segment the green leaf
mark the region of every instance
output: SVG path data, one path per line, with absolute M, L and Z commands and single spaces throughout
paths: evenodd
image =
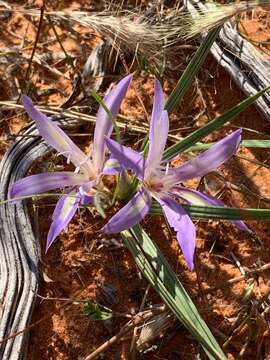
M 178 81 L 174 89 L 168 98 L 166 103 L 165 108 L 168 112 L 172 112 L 177 106 L 180 102 L 186 92 L 191 84 L 206 58 L 210 50 L 212 45 L 216 38 L 220 30 L 220 27 L 217 28 L 212 30 L 210 30 L 205 39 L 201 44 L 197 50 Z M 146 136 L 144 143 L 141 150 L 145 153 L 147 152 L 148 144 L 148 136 Z
M 253 103 L 262 95 L 266 92 L 270 90 L 270 86 L 267 87 L 260 91 L 258 93 L 247 98 L 220 116 L 210 122 L 201 128 L 195 131 L 180 141 L 168 148 L 164 153 L 163 159 L 168 160 L 172 158 L 178 154 L 186 150 L 206 136 L 234 118 L 247 108 Z
M 205 219 L 215 219 L 238 220 L 259 220 L 270 221 L 270 209 L 264 209 L 242 208 L 232 208 L 222 207 L 206 206 L 188 205 L 184 204 L 183 206 L 188 213 L 192 218 Z M 153 214 L 163 214 L 162 210 L 159 204 L 155 203 L 152 205 L 151 212 Z
M 88 302 L 84 305 L 83 309 L 83 313 L 88 316 L 93 320 L 97 320 L 102 321 L 108 320 L 112 318 L 112 312 L 100 305 L 95 303 Z
M 120 144 L 120 131 L 115 118 L 111 112 L 106 105 L 102 98 L 93 90 L 91 93 L 91 94 L 93 97 L 104 110 L 107 114 L 113 125 L 114 131 L 115 129 L 116 137 L 117 140 Z
M 180 78 L 175 88 L 170 95 L 167 101 L 165 108 L 168 112 L 172 112 L 177 106 L 180 102 L 186 92 L 189 88 L 196 75 L 201 67 L 207 56 L 209 52 L 211 47 L 215 40 L 220 30 L 220 27 L 217 27 L 209 32 L 204 40 L 199 47 Z
M 217 360 L 215 359 L 225 360 L 226 357 L 222 350 L 196 308 L 191 299 L 178 279 L 160 250 L 139 225 L 138 225 L 129 230 L 121 233 L 126 245 L 132 254 L 138 266 L 149 282 L 168 306 L 182 323 L 200 343 L 211 360 Z
M 190 62 L 187 66 L 182 75 L 178 81 L 176 86 L 168 98 L 166 103 L 165 108 L 168 112 L 172 112 L 180 102 L 186 92 L 193 81 L 195 77 L 206 58 L 209 52 L 211 47 L 217 36 L 220 30 L 220 27 L 217 28 L 212 30 L 211 29 L 205 39 L 197 50 Z M 148 134 L 145 139 L 141 149 L 146 156 L 148 149 Z M 138 185 L 138 181 L 135 177 L 131 187 L 130 195 L 135 192 Z
M 240 146 L 244 147 L 255 148 L 270 148 L 270 140 L 242 140 L 240 144 Z
M 242 301 L 244 302 L 248 302 L 250 299 L 252 295 L 254 287 L 256 283 L 254 278 L 248 280 L 248 284 L 246 288 L 244 289 Z
M 240 146 L 250 148 L 270 148 L 270 140 L 242 140 L 240 144 Z M 189 152 L 196 151 L 205 150 L 209 148 L 215 144 L 217 142 L 212 142 L 214 143 L 205 143 L 207 144 L 202 143 L 196 144 L 190 147 L 185 151 Z
M 97 211 L 101 216 L 101 217 L 105 219 L 106 217 L 106 215 L 103 208 L 103 201 L 107 200 L 108 202 L 108 196 L 104 193 L 100 192 L 96 192 L 94 196 L 93 201 L 95 207 Z
M 130 189 L 132 185 L 132 182 L 131 177 L 126 170 L 124 170 L 118 175 L 117 180 L 117 184 L 115 190 L 114 198 L 118 199 L 119 200 L 123 200 L 127 198 L 130 192 Z

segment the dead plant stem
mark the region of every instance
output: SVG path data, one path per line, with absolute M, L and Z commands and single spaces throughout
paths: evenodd
M 155 314 L 156 314 L 157 309 L 154 309 L 149 311 L 138 313 L 133 319 L 123 326 L 119 333 L 115 335 L 107 341 L 100 346 L 94 351 L 90 354 L 85 357 L 84 360 L 92 360 L 94 359 L 103 352 L 105 351 L 115 343 L 119 341 L 136 327 L 140 325 L 142 323 L 149 319 Z M 162 312 L 165 310 L 165 306 L 163 306 L 157 311 Z
M 230 279 L 229 280 L 214 287 L 210 287 L 210 288 L 204 290 L 204 293 L 208 293 L 231 285 L 232 284 L 233 284 L 248 278 L 249 276 L 251 277 L 261 273 L 270 269 L 270 263 L 268 263 L 256 269 L 252 270 L 246 270 L 246 271 L 245 275 L 243 275 Z
M 25 88 L 25 92 L 28 96 L 30 88 L 29 83 L 30 73 L 34 56 L 36 50 L 40 35 L 41 31 L 44 14 L 45 7 L 44 2 L 40 9 L 40 15 L 37 33 L 36 36 L 35 41 L 31 54 L 26 72 L 25 79 L 26 86 Z M 18 101 L 19 103 L 20 97 L 20 96 L 19 96 Z

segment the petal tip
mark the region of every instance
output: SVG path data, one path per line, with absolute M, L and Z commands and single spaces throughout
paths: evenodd
M 31 98 L 26 95 L 22 94 L 21 97 L 22 103 L 27 102 L 32 102 Z
M 239 136 L 240 135 L 241 137 L 243 130 L 244 129 L 240 128 L 236 130 L 236 134 L 237 132 Z
M 25 110 L 26 111 L 28 112 L 30 110 L 28 109 L 34 107 L 33 103 L 31 99 L 31 98 L 26 95 L 22 95 L 21 98 L 22 103 Z
M 194 262 L 193 261 L 191 262 L 187 262 L 188 269 L 191 273 L 194 269 Z
M 50 229 L 47 236 L 46 246 L 45 250 L 45 254 L 47 254 L 48 251 L 51 246 L 55 240 L 57 236 L 56 237 L 54 233 L 53 235 L 51 228 L 52 229 L 51 227 Z
M 124 91 L 125 92 L 127 91 L 133 79 L 133 74 L 129 74 L 125 76 L 121 79 L 120 80 L 115 86 L 114 88 L 122 88 Z
M 51 245 L 48 240 L 47 238 L 47 241 L 45 249 L 45 254 L 46 256 Z
M 154 90 L 157 91 L 158 90 L 159 91 L 163 91 L 162 88 L 161 81 L 160 83 L 159 79 L 155 78 L 154 86 Z
M 231 138 L 235 138 L 236 144 L 237 148 L 238 147 L 241 141 L 242 135 L 242 128 L 240 128 L 238 129 L 231 134 Z
M 131 82 L 133 79 L 133 74 L 129 74 L 124 77 L 124 80 L 125 78 L 127 82 Z
M 8 193 L 8 200 L 12 200 L 15 196 L 14 191 L 14 185 L 13 185 L 9 188 Z
M 100 229 L 98 230 L 100 233 L 109 234 L 111 233 L 107 225 L 104 226 Z
M 11 185 L 8 191 L 7 199 L 10 201 L 12 201 L 16 202 L 16 198 L 19 197 L 23 196 L 20 185 L 20 180 L 18 180 L 18 181 Z

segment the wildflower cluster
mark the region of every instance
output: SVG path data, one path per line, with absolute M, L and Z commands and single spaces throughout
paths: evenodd
M 118 233 L 133 226 L 142 220 L 151 209 L 153 199 L 159 203 L 169 224 L 176 232 L 177 239 L 187 262 L 189 270 L 193 270 L 193 260 L 195 248 L 196 233 L 194 224 L 181 204 L 185 203 L 198 205 L 223 206 L 221 201 L 204 193 L 187 188 L 183 184 L 186 180 L 203 176 L 216 169 L 236 152 L 241 139 L 241 129 L 236 131 L 219 141 L 209 149 L 196 157 L 177 167 L 172 167 L 162 160 L 169 129 L 169 121 L 168 114 L 165 108 L 165 100 L 161 85 L 157 79 L 155 85 L 154 99 L 149 132 L 149 146 L 146 158 L 140 153 L 117 142 L 110 138 L 113 129 L 111 120 L 103 107 L 99 108 L 96 118 L 92 153 L 87 155 L 82 152 L 64 132 L 61 128 L 35 108 L 28 96 L 23 96 L 23 104 L 27 113 L 35 122 L 39 133 L 48 145 L 67 158 L 67 162 L 73 163 L 75 167 L 75 172 L 52 172 L 39 174 L 26 177 L 14 183 L 10 190 L 10 199 L 18 197 L 37 194 L 58 188 L 65 188 L 65 192 L 58 201 L 55 208 L 47 239 L 46 251 L 59 234 L 69 223 L 80 205 L 91 203 L 97 188 L 104 175 L 113 175 L 120 171 L 131 170 L 139 181 L 137 192 L 130 201 L 113 216 L 101 230 L 106 233 Z M 128 75 L 119 82 L 104 98 L 104 103 L 113 116 L 117 115 L 122 101 L 131 83 L 132 76 Z M 246 225 L 241 221 L 233 221 L 242 230 L 247 230 Z

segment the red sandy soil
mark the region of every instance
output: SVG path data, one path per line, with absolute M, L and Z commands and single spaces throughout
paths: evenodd
M 28 360 L 80 360 L 118 332 L 128 319 L 117 317 L 106 323 L 91 320 L 82 311 L 82 303 L 75 300 L 85 300 L 96 301 L 118 313 L 135 314 L 139 311 L 147 286 L 146 280 L 142 278 L 131 255 L 123 245 L 119 235 L 109 236 L 97 232 L 105 222 L 93 209 L 83 209 L 75 216 L 66 233 L 62 234 L 45 256 L 44 252 L 46 239 L 54 204 L 48 199 L 35 204 L 34 217 L 38 219 L 42 251 L 40 288 L 32 321 L 35 325 L 30 332 Z M 161 249 L 220 343 L 224 342 L 223 336 L 231 336 L 233 326 L 240 312 L 248 315 L 253 308 L 250 302 L 243 302 L 243 295 L 248 284 L 246 279 L 229 285 L 228 280 L 242 275 L 235 259 L 247 270 L 270 262 L 268 223 L 248 221 L 248 225 L 256 234 L 256 238 L 241 232 L 228 222 L 196 221 L 197 234 L 196 271 L 192 273 L 188 271 L 174 234 L 169 230 L 161 217 L 148 216 L 142 225 Z M 171 127 L 173 134 L 183 136 L 230 108 L 245 97 L 210 56 L 198 76 L 197 84 L 186 96 L 178 110 L 171 117 Z M 256 196 L 233 190 L 213 174 L 206 176 L 204 183 L 200 184 L 200 189 L 209 192 L 213 195 L 219 194 L 227 205 L 235 207 L 258 207 L 269 208 L 269 190 L 270 186 L 269 153 L 263 150 L 241 148 L 234 157 L 219 169 L 218 173 L 234 184 L 249 188 Z M 185 329 L 175 322 L 167 331 L 162 341 L 156 339 L 154 350 L 137 356 L 142 359 L 194 359 L 200 348 Z M 46 103 L 60 104 L 71 93 L 73 72 L 66 60 L 53 62 L 52 66 L 68 77 L 54 75 L 37 64 L 33 65 L 31 76 L 32 87 L 41 90 L 52 88 L 56 91 L 49 96 L 41 95 L 36 100 Z M 237 359 L 248 334 L 251 339 L 243 358 L 252 359 L 259 349 L 265 356 L 270 356 L 268 333 L 264 323 L 258 314 L 250 327 L 246 326 L 235 333 L 229 346 L 225 348 L 229 359 Z M 22 44 L 22 38 L 26 33 L 24 47 L 35 39 L 38 19 L 15 14 L 1 22 L 6 25 L 0 37 L 0 49 Z M 136 79 L 122 107 L 122 113 L 138 122 L 148 122 L 148 117 L 137 99 L 141 98 L 149 115 L 153 92 L 153 80 L 142 77 Z M 205 139 L 211 141 L 219 139 L 237 127 L 259 131 L 262 135 L 244 129 L 243 139 L 268 139 L 270 135 L 270 124 L 261 117 L 253 106 L 228 125 Z M 18 94 L 17 88 L 25 89 L 24 75 L 27 64 L 20 66 L 17 73 L 11 65 L 0 64 L 0 72 L 4 75 L 0 81 L 0 100 L 16 99 Z M 1 155 L 13 140 L 10 135 L 17 134 L 29 121 L 21 110 L 3 112 L 1 132 Z M 130 359 L 130 338 L 115 344 L 101 355 L 99 359 Z M 258 275 L 251 297 L 254 304 L 269 288 L 269 270 Z M 48 1 L 47 6 L 59 10 L 68 6 L 78 9 L 83 3 L 86 8 L 86 1 Z M 80 57 L 81 49 L 77 42 L 65 36 L 63 43 L 65 50 Z M 145 306 L 163 303 L 154 291 L 150 289 Z M 175 73 L 175 78 L 164 81 L 164 88 L 167 96 L 174 86 L 179 75 Z M 40 42 L 53 37 L 52 29 L 44 27 Z M 88 55 L 97 38 L 93 35 L 84 45 Z M 61 49 L 55 40 L 47 48 L 55 53 L 61 53 Z M 251 34 L 259 22 L 245 20 Z M 42 172 L 42 164 L 38 162 L 35 166 L 35 172 Z M 79 58 L 78 69 L 84 63 L 85 58 Z M 58 165 L 63 166 L 65 161 L 57 157 Z M 129 137 L 134 144 L 140 137 Z M 91 138 L 80 144 L 87 147 Z M 196 187 L 199 183 L 193 182 L 189 186 Z M 64 31 L 58 26 L 59 35 Z M 29 56 L 29 49 L 23 53 Z M 219 289 L 209 291 L 213 286 Z M 74 299 L 71 303 L 64 299 Z M 262 341 L 262 349 L 257 348 Z M 239 157 L 249 158 L 251 162 Z M 19 4 L 27 5 L 24 0 Z M 38 49 L 37 54 L 41 54 L 42 50 Z
M 264 58 L 269 59 L 270 55 L 270 36 L 269 32 L 270 24 L 270 12 L 269 14 L 270 7 L 268 6 L 266 7 L 258 7 L 257 9 L 242 16 L 239 26 L 239 30 L 241 31 L 242 35 L 246 37 L 260 52 Z

